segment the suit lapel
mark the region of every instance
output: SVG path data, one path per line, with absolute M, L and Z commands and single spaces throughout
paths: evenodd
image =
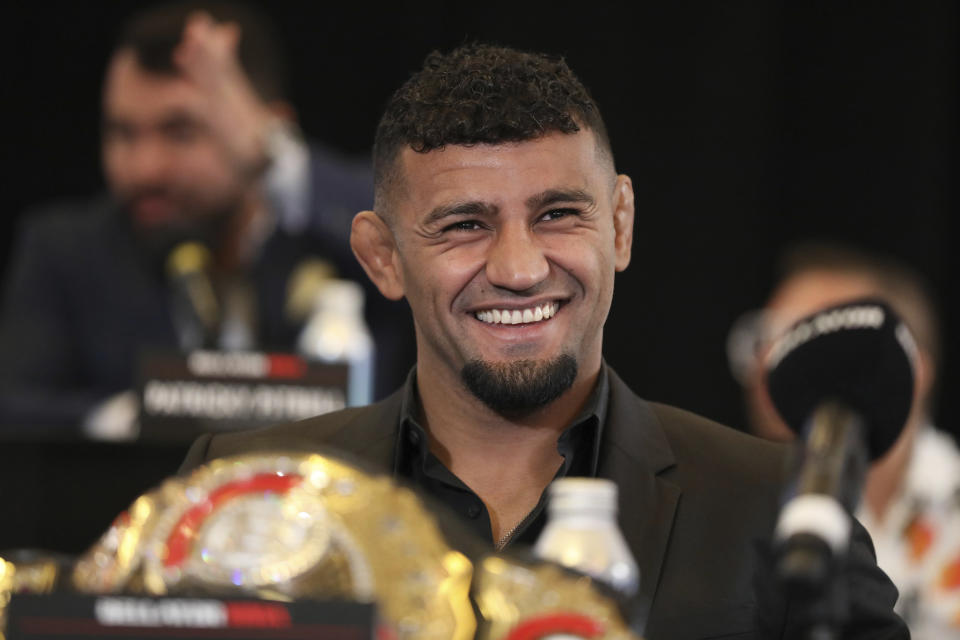
M 659 421 L 648 404 L 635 395 L 609 367 L 610 380 L 610 404 L 602 438 L 601 460 L 597 475 L 615 480 L 619 488 L 619 517 L 622 530 L 640 569 L 640 594 L 645 607 L 649 608 L 655 597 L 663 562 L 673 526 L 675 513 L 681 492 L 678 486 L 659 475 L 675 465 L 675 459 Z
M 330 446 L 362 459 L 380 473 L 392 474 L 394 467 L 394 455 L 402 400 L 405 387 L 402 388 L 380 402 L 358 410 L 354 419 L 349 420 L 334 434 L 325 440 Z

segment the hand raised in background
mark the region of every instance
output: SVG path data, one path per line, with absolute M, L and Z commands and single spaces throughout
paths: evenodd
M 231 161 L 243 172 L 255 175 L 263 170 L 268 162 L 266 146 L 269 133 L 283 115 L 289 117 L 289 108 L 283 103 L 267 103 L 257 93 L 240 63 L 238 49 L 241 32 L 239 25 L 232 22 L 217 23 L 207 12 L 196 12 L 189 19 L 184 29 L 182 41 L 174 51 L 173 58 L 183 75 L 200 89 L 207 103 L 209 125 Z

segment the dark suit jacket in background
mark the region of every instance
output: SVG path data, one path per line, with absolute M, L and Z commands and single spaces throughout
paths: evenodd
M 784 468 L 784 447 L 735 431 L 681 410 L 641 400 L 610 370 L 610 404 L 602 438 L 598 475 L 615 481 L 619 488 L 619 521 L 641 571 L 641 597 L 650 605 L 647 633 L 650 639 L 795 637 L 791 611 L 769 593 L 755 594 L 756 542 L 770 539 L 777 513 Z M 387 473 L 395 470 L 394 456 L 402 396 L 402 391 L 375 405 L 329 414 L 301 422 L 257 431 L 199 438 L 190 451 L 182 469 L 187 470 L 213 458 L 256 451 L 333 449 L 361 459 Z M 849 569 L 845 574 L 854 622 L 844 637 L 871 640 L 908 637 L 905 627 L 892 610 L 897 595 L 894 587 L 876 566 L 872 546 L 862 527 L 856 529 Z M 770 633 L 761 637 L 757 620 L 761 607 Z
M 43 431 L 74 436 L 83 416 L 102 399 L 133 386 L 138 354 L 143 347 L 177 348 L 178 342 L 171 314 L 171 297 L 160 265 L 149 262 L 137 245 L 125 213 L 106 197 L 87 203 L 56 207 L 27 216 L 9 269 L 0 324 L 0 432 Z M 352 254 L 348 241 L 352 215 L 372 205 L 372 178 L 366 165 L 353 163 L 315 146 L 310 152 L 310 213 L 305 228 L 296 234 L 287 233 L 279 224 L 263 245 L 248 275 L 257 298 L 257 348 L 292 351 L 301 328 L 284 317 L 288 278 L 305 257 L 320 257 L 335 266 L 340 276 L 356 280 L 367 288 L 366 316 L 377 346 L 375 390 L 381 398 L 401 384 L 415 357 L 412 324 L 405 304 L 386 301 L 372 286 Z

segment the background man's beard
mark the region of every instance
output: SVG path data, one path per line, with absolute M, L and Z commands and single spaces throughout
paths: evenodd
M 503 363 L 494 363 L 478 360 L 469 361 L 461 370 L 461 378 L 470 391 L 492 410 L 506 417 L 515 417 L 527 415 L 555 400 L 571 387 L 577 375 L 578 366 L 574 356 L 567 354 L 563 354 L 550 361 L 525 360 Z
M 216 253 L 224 241 L 227 229 L 240 212 L 240 203 L 231 202 L 211 210 L 200 212 L 192 212 L 181 216 L 174 222 L 147 227 L 137 224 L 127 207 L 126 217 L 138 248 L 149 262 L 162 269 L 171 250 L 181 243 L 187 241 L 198 242 Z M 121 200 L 121 207 L 125 207 L 129 200 Z

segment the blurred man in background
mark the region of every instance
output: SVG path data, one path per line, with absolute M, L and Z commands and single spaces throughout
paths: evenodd
M 749 422 L 754 433 L 771 440 L 790 441 L 794 435 L 776 412 L 767 389 L 762 359 L 773 339 L 801 318 L 831 306 L 863 297 L 882 298 L 898 313 L 913 333 L 918 346 L 913 406 L 904 429 L 892 449 L 870 468 L 857 517 L 870 533 L 876 547 L 878 563 L 901 591 L 897 607 L 908 623 L 915 638 L 947 638 L 960 634 L 960 453 L 949 435 L 934 428 L 931 418 L 940 347 L 937 313 L 925 283 L 915 272 L 893 260 L 844 247 L 828 245 L 802 245 L 784 255 L 780 279 L 762 311 L 746 317 L 731 334 L 730 353 L 734 372 L 744 385 Z
M 351 216 L 372 203 L 372 181 L 368 165 L 348 161 L 319 146 L 306 146 L 296 127 L 293 109 L 286 100 L 284 70 L 277 38 L 262 15 L 225 3 L 193 3 L 158 6 L 130 19 L 108 64 L 103 91 L 102 157 L 110 197 L 30 215 L 15 246 L 0 328 L 0 421 L 9 427 L 51 427 L 62 433 L 95 416 L 104 399 L 133 386 L 138 355 L 144 347 L 291 350 L 310 306 L 301 289 L 333 275 L 366 281 L 347 247 Z M 378 388 L 389 389 L 401 382 L 413 357 L 403 355 L 405 316 L 371 296 L 374 306 L 367 314 L 379 349 Z M 200 268 L 210 279 L 218 307 L 214 328 L 199 325 L 172 282 L 177 268 Z M 172 251 L 190 240 L 207 249 L 177 258 L 183 265 L 171 263 Z

